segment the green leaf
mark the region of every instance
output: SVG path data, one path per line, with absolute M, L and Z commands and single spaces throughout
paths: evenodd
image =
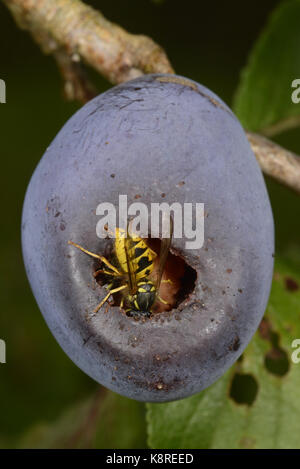
M 101 387 L 98 393 L 73 407 L 64 413 L 57 421 L 50 423 L 41 423 L 28 430 L 26 434 L 22 437 L 17 448 L 62 448 L 66 449 L 70 448 L 116 448 L 120 449 L 135 448 L 142 448 L 146 447 L 145 409 L 143 404 L 118 395 Z
M 300 338 L 300 276 L 299 272 L 300 256 L 298 251 L 291 254 L 291 259 L 281 259 L 276 262 L 274 278 L 269 304 L 263 321 L 254 337 L 242 356 L 225 375 L 210 387 L 199 394 L 183 400 L 165 404 L 148 404 L 147 420 L 148 424 L 149 444 L 153 448 L 300 448 L 299 428 L 300 414 L 300 364 L 292 363 L 291 356 L 296 349 L 291 348 L 294 339 Z
M 262 34 L 256 43 L 250 55 L 249 62 L 242 74 L 241 81 L 235 98 L 234 109 L 245 128 L 254 131 L 259 131 L 270 136 L 286 129 L 300 125 L 300 105 L 292 102 L 292 93 L 299 89 L 299 84 L 292 89 L 292 82 L 296 79 L 300 79 L 300 55 L 299 51 L 300 37 L 300 0 L 292 0 L 283 3 L 274 11 Z

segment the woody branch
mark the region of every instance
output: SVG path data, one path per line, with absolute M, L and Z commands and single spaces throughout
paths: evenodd
M 44 52 L 54 56 L 64 80 L 64 89 L 67 99 L 75 99 L 84 103 L 96 95 L 96 90 L 86 76 L 83 64 L 87 64 L 100 73 L 114 85 L 137 77 L 146 73 L 175 73 L 163 49 L 150 38 L 143 35 L 132 35 L 119 26 L 110 22 L 98 11 L 78 0 L 2 0 L 11 12 L 20 28 L 28 30 Z M 300 193 L 300 157 L 276 144 L 262 136 L 252 133 L 247 133 L 249 141 L 262 171 L 276 180 Z

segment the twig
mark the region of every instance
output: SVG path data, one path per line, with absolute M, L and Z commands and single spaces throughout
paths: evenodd
M 261 134 L 265 136 L 266 137 L 270 137 L 270 138 L 275 135 L 277 135 L 287 130 L 293 129 L 299 127 L 300 125 L 300 117 L 299 115 L 297 116 L 291 116 L 276 123 L 264 128 L 260 130 Z
M 97 91 L 93 84 L 88 79 L 85 70 L 79 62 L 76 55 L 70 57 L 62 48 L 53 54 L 63 78 L 64 86 L 64 94 L 67 100 L 74 100 L 85 103 L 97 95 Z
M 66 51 L 71 59 L 75 57 L 77 61 L 82 59 L 98 71 L 112 83 L 120 83 L 147 73 L 172 73 L 173 70 L 162 48 L 151 39 L 142 35 L 132 35 L 119 26 L 110 22 L 98 11 L 78 0 L 3 0 L 12 13 L 19 26 L 23 29 L 30 31 L 35 40 L 40 44 L 45 53 L 54 53 L 62 49 Z
M 274 143 L 266 138 L 256 134 L 248 132 L 247 136 L 253 151 L 262 170 L 266 174 L 272 177 L 281 183 L 293 189 L 300 194 L 300 157 L 293 153 Z
M 106 20 L 102 14 L 78 0 L 3 0 L 12 13 L 20 27 L 29 31 L 45 53 L 53 54 L 65 81 L 65 93 L 68 98 L 85 102 L 95 95 L 96 91 L 86 78 L 81 62 L 83 61 L 98 71 L 112 83 L 120 83 L 147 73 L 170 73 L 174 72 L 163 49 L 149 38 L 141 35 L 132 35 L 120 27 Z M 300 193 L 300 157 L 290 152 L 261 136 L 248 132 L 248 138 L 260 166 L 264 173 Z

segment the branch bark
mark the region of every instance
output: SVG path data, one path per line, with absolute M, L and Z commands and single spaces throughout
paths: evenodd
M 270 176 L 279 182 L 293 189 L 300 194 L 300 157 L 294 153 L 291 152 L 278 145 L 264 137 L 253 133 L 247 132 L 247 136 L 253 151 L 262 170 L 266 175 Z
M 78 62 L 82 59 L 88 64 L 94 68 L 114 84 L 123 82 L 137 77 L 146 73 L 172 73 L 173 70 L 162 48 L 151 39 L 142 35 L 132 35 L 119 26 L 110 22 L 98 11 L 78 0 L 3 0 L 13 15 L 19 27 L 29 31 L 45 52 L 54 54 L 63 49 L 71 58 Z
M 151 39 L 142 35 L 132 35 L 119 26 L 108 21 L 101 13 L 86 5 L 79 0 L 3 0 L 13 15 L 19 27 L 29 31 L 45 53 L 52 54 L 56 60 L 65 82 L 64 90 L 68 98 L 85 102 L 95 95 L 96 91 L 93 86 L 88 80 L 82 66 L 82 61 L 91 66 L 114 84 L 120 83 L 137 77 L 146 73 L 175 73 L 163 49 Z M 258 162 L 263 172 L 276 180 L 300 193 L 300 157 L 265 138 L 257 134 L 247 133 L 248 138 Z

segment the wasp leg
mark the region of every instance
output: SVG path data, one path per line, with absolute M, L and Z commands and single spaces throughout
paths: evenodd
M 96 277 L 101 273 L 107 275 L 115 276 L 117 277 L 120 275 L 115 272 L 111 272 L 107 270 L 103 269 L 100 269 L 96 271 L 93 274 L 94 277 Z
M 122 290 L 128 287 L 126 286 L 128 285 L 123 285 L 121 286 L 109 291 L 109 292 L 105 297 L 94 310 L 93 312 L 96 313 L 108 299 L 112 294 Z
M 158 295 L 157 296 L 158 300 L 162 303 L 166 305 L 169 305 L 169 303 L 163 299 Z M 172 280 L 170 279 L 164 279 L 166 280 L 162 280 L 161 283 L 168 283 L 173 284 Z
M 169 303 L 161 298 L 158 294 L 157 296 L 158 300 L 162 303 L 168 305 L 169 305 Z
M 124 304 L 124 298 L 122 298 L 120 304 L 120 309 L 122 309 Z
M 118 269 L 111 264 L 106 258 L 97 254 L 93 253 L 89 251 L 77 244 L 69 240 L 68 243 L 69 244 L 79 249 L 83 252 L 95 258 L 100 259 L 103 263 L 117 274 L 119 275 L 123 275 L 118 271 Z

